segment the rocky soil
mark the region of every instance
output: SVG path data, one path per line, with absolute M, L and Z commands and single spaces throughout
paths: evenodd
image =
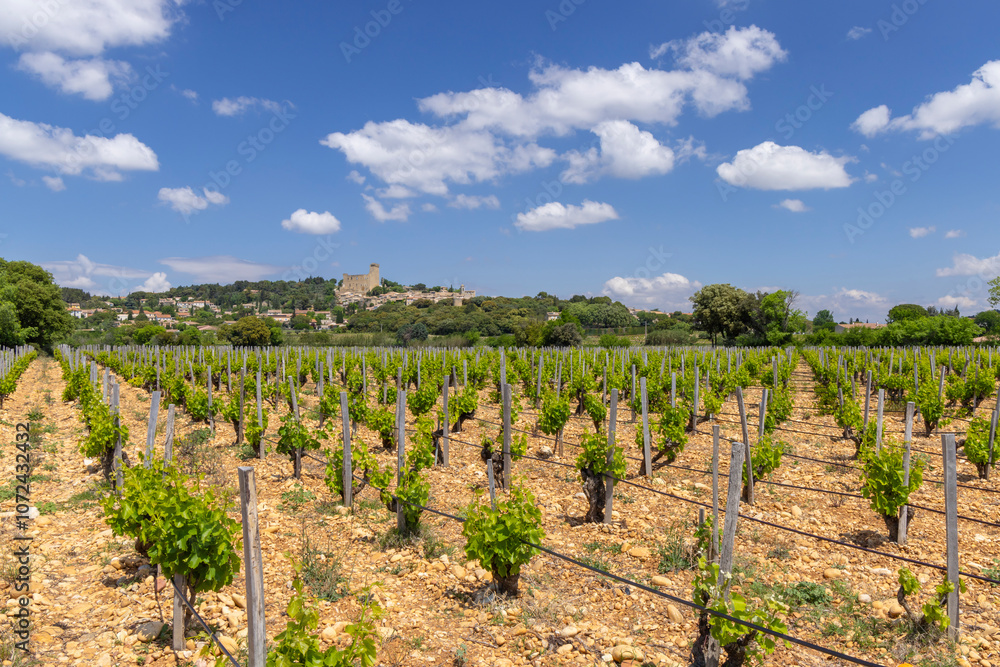
M 324 464 L 307 458 L 301 482 L 292 479 L 291 463 L 279 455 L 243 460 L 230 425 L 219 422 L 215 435 L 195 445 L 201 428 L 179 410 L 174 453 L 184 468 L 236 496 L 238 465 L 255 467 L 261 519 L 268 636 L 283 630 L 293 568 L 285 554 L 307 561 L 312 593 L 329 598 L 317 601 L 323 643 L 346 641 L 343 628 L 360 611 L 356 593 L 371 583 L 386 612 L 379 622 L 381 665 L 490 665 L 687 664 L 698 621 L 691 610 L 541 553 L 522 572 L 520 598 L 500 601 L 489 594 L 489 573 L 465 558 L 459 522 L 424 512 L 425 537 L 401 543 L 388 534 L 396 522 L 369 488 L 356 498 L 353 513 L 337 506 L 323 482 Z M 77 448 L 83 433 L 78 406 L 60 400 L 64 385 L 58 364 L 49 357 L 34 361 L 0 412 L 3 474 L 14 480 L 14 425 L 36 409 L 42 416 L 31 497 L 40 514 L 33 524 L 31 591 L 34 626 L 31 660 L 13 651 L 8 627 L 0 632 L 3 665 L 197 665 L 206 634 L 190 628 L 186 651 L 169 649 L 170 592 L 129 540 L 114 537 L 103 522 L 98 499 L 105 490 L 97 465 L 88 466 Z M 792 597 L 790 634 L 885 665 L 991 665 L 1000 663 L 1000 620 L 996 587 L 971 579 L 962 600 L 962 637 L 958 645 L 911 636 L 895 600 L 899 561 L 801 536 L 741 519 L 736 548 L 735 588 L 752 598 L 774 593 Z M 545 519 L 546 547 L 685 599 L 691 599 L 690 553 L 697 506 L 632 486 L 616 487 L 612 525 L 581 524 L 587 505 L 574 467 L 574 443 L 591 421 L 572 419 L 566 433 L 565 454 L 543 461 L 521 460 L 514 472 L 535 494 Z M 882 541 L 886 527 L 862 499 L 762 484 L 743 515 L 933 563 L 944 563 L 944 516 L 918 511 L 906 548 Z M 810 433 L 780 432 L 795 454 L 846 464 L 833 465 L 786 457 L 770 480 L 796 486 L 859 493 L 859 472 L 849 468 L 854 443 L 813 434 L 838 435 L 831 418 L 815 413 L 809 369 L 803 364 L 793 378 L 796 411 L 785 427 Z M 478 447 L 452 442 L 450 467 L 430 469 L 431 508 L 461 514 L 487 482 Z M 240 576 L 221 593 L 201 596 L 198 611 L 237 652 L 245 646 L 244 580 Z M 996 526 L 959 521 L 961 569 L 997 577 L 1000 535 Z M 711 476 L 679 468 L 661 467 L 651 479 L 634 477 L 640 462 L 629 460 L 630 479 L 643 486 L 701 502 L 711 502 Z M 144 446 L 149 394 L 122 384 L 120 414 L 131 430 L 130 459 L 135 462 Z M 4 485 L 0 582 L 8 614 L 16 608 L 11 576 L 13 490 Z M 711 423 L 702 423 L 675 465 L 704 471 L 711 466 Z M 960 514 L 997 522 L 1000 494 L 960 488 Z M 781 646 L 768 665 L 840 664 L 806 648 Z M 917 437 L 913 448 L 928 452 L 926 478 L 941 479 L 940 437 Z M 619 411 L 619 440 L 630 457 L 640 457 L 628 408 Z M 926 482 L 912 502 L 943 509 L 942 487 Z M 500 427 L 473 420 L 455 438 L 473 443 Z M 979 482 L 973 466 L 959 457 L 960 483 L 997 490 L 996 481 Z M 739 437 L 734 401 L 723 407 L 723 437 Z M 921 604 L 942 576 L 934 569 L 910 566 L 925 583 Z M 376 436 L 362 427 L 358 433 L 386 465 L 396 457 L 381 449 Z M 529 455 L 550 454 L 554 443 L 540 436 L 529 436 Z M 483 392 L 477 417 L 499 423 Z M 162 455 L 165 408 L 161 408 L 156 450 Z M 902 431 L 899 413 L 888 413 L 888 431 Z M 517 426 L 531 431 L 534 418 L 528 408 Z M 272 414 L 268 437 L 275 438 L 279 420 Z M 746 393 L 749 406 L 759 399 L 760 389 Z

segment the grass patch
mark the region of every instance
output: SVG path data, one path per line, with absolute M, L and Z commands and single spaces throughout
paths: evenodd
M 282 503 L 280 507 L 282 511 L 290 513 L 296 513 L 306 504 L 315 499 L 315 493 L 302 488 L 300 484 L 293 489 L 282 493 L 281 497 Z
M 330 601 L 337 601 L 349 593 L 346 585 L 347 581 L 341 571 L 341 562 L 334 552 L 325 551 L 315 548 L 303 530 L 302 545 L 300 556 L 302 581 L 316 597 Z
M 667 528 L 657 549 L 659 560 L 657 569 L 659 573 L 664 574 L 675 571 L 694 569 L 697 565 L 697 552 L 693 544 L 686 543 L 684 534 L 679 524 L 674 523 Z

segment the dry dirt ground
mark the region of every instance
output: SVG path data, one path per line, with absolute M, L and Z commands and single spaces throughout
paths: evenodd
M 316 601 L 324 643 L 344 641 L 341 622 L 353 620 L 359 610 L 358 592 L 371 583 L 386 613 L 379 621 L 380 665 L 592 665 L 613 661 L 613 647 L 632 644 L 653 664 L 687 664 L 698 620 L 691 610 L 541 553 L 522 572 L 520 598 L 499 602 L 487 594 L 489 574 L 465 558 L 460 523 L 424 512 L 424 537 L 403 543 L 389 534 L 396 521 L 368 488 L 355 501 L 353 514 L 339 508 L 323 482 L 323 464 L 306 459 L 301 482 L 292 479 L 290 462 L 278 454 L 243 461 L 231 425 L 219 423 L 215 435 L 200 443 L 195 436 L 203 428 L 178 411 L 175 453 L 184 468 L 236 496 L 238 465 L 255 467 L 264 553 L 267 635 L 272 638 L 283 629 L 293 570 L 288 555 L 306 561 L 311 593 L 327 598 Z M 115 538 L 103 522 L 98 499 L 105 489 L 100 471 L 89 472 L 77 447 L 83 431 L 76 404 L 62 402 L 63 383 L 58 363 L 41 357 L 24 374 L 16 392 L 0 409 L 3 472 L 14 479 L 14 424 L 41 415 L 40 442 L 36 443 L 32 499 L 42 514 L 32 527 L 33 654 L 28 658 L 13 651 L 8 627 L 1 628 L 3 665 L 195 665 L 206 634 L 190 629 L 189 650 L 174 653 L 167 634 L 146 642 L 136 632 L 144 622 L 171 620 L 170 588 L 157 596 L 155 574 L 126 538 Z M 775 593 L 791 596 L 790 634 L 885 665 L 984 665 L 1000 663 L 1000 637 L 997 589 L 972 579 L 962 597 L 962 640 L 957 644 L 910 636 L 903 618 L 890 619 L 900 561 L 796 535 L 741 518 L 736 546 L 735 586 L 750 598 Z M 575 442 L 590 420 L 573 419 L 567 429 L 565 454 L 546 461 L 521 460 L 514 473 L 533 491 L 543 512 L 546 547 L 687 600 L 691 599 L 690 550 L 697 506 L 625 484 L 616 487 L 612 525 L 581 524 L 586 508 L 578 475 L 572 466 Z M 943 565 L 943 516 L 918 511 L 906 548 L 878 540 L 886 528 L 863 499 L 760 484 L 754 506 L 743 506 L 742 515 Z M 780 432 L 795 454 L 844 464 L 818 463 L 786 457 L 770 480 L 798 486 L 858 493 L 859 472 L 848 467 L 854 444 L 836 439 L 832 418 L 816 414 L 809 369 L 802 363 L 792 379 L 796 411 L 785 427 L 808 433 Z M 431 507 L 460 515 L 487 482 L 478 448 L 453 442 L 450 466 L 430 469 Z M 221 593 L 200 596 L 199 612 L 222 634 L 245 646 L 244 579 L 240 576 Z M 991 575 L 1000 553 L 998 528 L 959 520 L 961 569 Z M 677 468 L 661 467 L 651 479 L 635 477 L 639 463 L 629 460 L 629 478 L 644 487 L 711 503 L 711 476 Z M 122 384 L 120 414 L 131 430 L 130 459 L 137 462 L 145 437 L 150 394 Z M 711 466 L 711 423 L 702 423 L 675 464 L 703 471 Z M 960 488 L 960 514 L 997 522 L 1000 494 Z M 3 486 L 3 599 L 14 610 L 8 555 L 13 551 L 12 487 Z M 769 665 L 847 664 L 793 645 L 766 659 Z M 940 437 L 917 437 L 913 448 L 928 452 L 927 479 L 941 479 Z M 619 439 L 630 457 L 640 457 L 628 408 L 619 411 Z M 458 439 L 477 444 L 483 434 L 497 435 L 498 426 L 470 420 Z M 942 487 L 926 482 L 912 502 L 943 509 Z M 959 481 L 974 487 L 998 490 L 997 482 L 978 482 L 974 467 L 959 458 Z M 922 603 L 942 576 L 935 569 L 909 566 L 927 584 L 919 597 Z M 363 426 L 359 432 L 386 466 L 395 460 Z M 477 418 L 500 422 L 483 391 Z M 554 443 L 531 435 L 529 455 Z M 535 418 L 527 408 L 516 425 L 530 431 Z M 899 413 L 889 413 L 887 431 L 902 431 Z M 162 456 L 165 407 L 161 411 L 156 450 Z M 724 406 L 722 420 L 736 421 L 735 401 Z M 723 423 L 723 436 L 738 437 L 739 425 Z M 759 400 L 760 388 L 746 393 L 749 407 Z M 268 437 L 275 438 L 279 420 L 272 414 Z M 304 405 L 317 402 L 305 389 Z M 727 464 L 721 464 L 723 497 Z

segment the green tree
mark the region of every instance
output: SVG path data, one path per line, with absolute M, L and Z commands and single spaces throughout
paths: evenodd
M 14 347 L 24 343 L 25 333 L 21 328 L 14 305 L 9 302 L 4 302 L 0 304 L 0 346 L 9 347 Z
M 310 320 L 307 316 L 299 314 L 291 318 L 290 323 L 293 330 L 300 331 L 306 330 L 311 328 Z
M 748 293 L 729 284 L 712 284 L 704 287 L 689 298 L 694 306 L 693 314 L 696 327 L 710 334 L 714 346 L 720 334 L 727 339 L 735 338 L 741 331 L 743 327 L 740 315 L 741 306 Z
M 272 343 L 272 333 L 264 319 L 253 316 L 246 316 L 227 328 L 226 336 L 231 343 L 236 346 L 265 346 Z
M 61 297 L 61 290 L 54 282 L 51 274 L 35 264 L 23 261 L 7 261 L 0 258 L 0 303 L 10 303 L 14 307 L 24 342 L 37 344 L 46 349 L 51 349 L 54 344 L 72 332 L 73 322 Z
M 981 327 L 987 335 L 995 335 L 1000 334 L 1000 312 L 993 310 L 981 312 L 975 316 L 974 323 Z
M 825 309 L 817 312 L 812 322 L 814 331 L 825 330 L 833 331 L 835 324 L 831 311 Z
M 577 325 L 573 323 L 567 323 L 553 327 L 549 333 L 545 342 L 549 345 L 560 347 L 574 347 L 579 346 L 582 342 L 582 336 Z
M 888 313 L 888 322 L 890 323 L 922 318 L 927 317 L 929 313 L 927 309 L 917 304 L 900 304 L 890 309 Z
M 990 305 L 996 308 L 1000 305 L 1000 275 L 988 282 L 989 288 L 989 295 L 987 299 Z

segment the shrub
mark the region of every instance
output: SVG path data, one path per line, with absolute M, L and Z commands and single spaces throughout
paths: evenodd
M 782 441 L 776 441 L 770 436 L 764 436 L 751 452 L 751 464 L 755 482 L 766 477 L 780 466 L 781 457 L 788 444 Z M 745 466 L 742 471 L 743 483 L 742 499 L 747 502 L 749 498 L 749 489 Z
M 495 510 L 490 504 L 479 497 L 467 516 L 462 532 L 466 539 L 465 552 L 468 559 L 477 560 L 492 573 L 499 594 L 517 596 L 520 569 L 538 551 L 524 542 L 538 544 L 545 538 L 541 513 L 531 492 L 523 486 L 514 484 L 506 498 L 497 501 Z
M 995 461 L 991 464 L 989 445 L 990 422 L 982 418 L 973 418 L 970 423 L 965 442 L 964 451 L 969 461 L 975 465 L 980 479 L 986 479 L 991 465 L 995 465 Z
M 589 503 L 589 508 L 584 520 L 588 522 L 598 522 L 602 520 L 606 502 L 605 473 L 619 479 L 624 477 L 626 470 L 626 464 L 622 447 L 612 445 L 613 451 L 611 464 L 607 461 L 608 449 L 607 437 L 600 432 L 590 434 L 583 434 L 580 445 L 581 450 L 576 460 L 576 464 L 584 484 L 584 491 Z
M 898 515 L 900 508 L 908 503 L 909 496 L 921 486 L 924 461 L 918 458 L 911 460 L 909 485 L 903 485 L 904 471 L 903 461 L 904 451 L 902 447 L 890 442 L 884 442 L 881 451 L 877 454 L 873 451 L 867 452 L 863 459 L 862 480 L 862 495 L 869 500 L 871 509 L 884 518 L 891 541 L 898 538 Z

